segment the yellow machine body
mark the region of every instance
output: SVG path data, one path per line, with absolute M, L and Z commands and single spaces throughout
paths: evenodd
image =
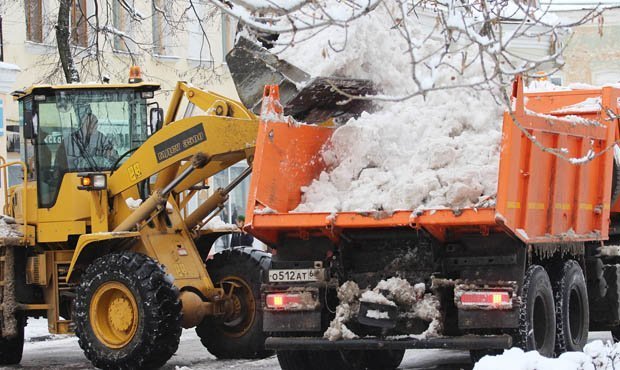
M 187 228 L 183 210 L 190 199 L 198 193 L 193 187 L 217 173 L 244 159 L 251 163 L 258 126 L 258 118 L 241 104 L 214 93 L 201 90 L 179 81 L 160 128 L 154 132 L 113 171 L 103 171 L 107 182 L 104 190 L 80 190 L 83 173 L 69 172 L 63 174 L 56 200 L 50 207 L 39 207 L 36 181 L 29 180 L 8 190 L 5 214 L 14 218 L 17 236 L 3 244 L 34 248 L 27 258 L 26 273 L 28 283 L 42 287 L 43 295 L 39 301 L 20 305 L 21 309 L 36 314 L 46 310 L 51 333 L 66 333 L 70 331 L 70 321 L 63 319 L 59 296 L 75 287 L 80 275 L 98 257 L 115 251 L 132 250 L 145 254 L 159 262 L 174 279 L 174 284 L 183 292 L 196 292 L 206 298 L 199 300 L 182 293 L 184 315 L 191 318 L 197 311 L 202 313 L 184 326 L 196 325 L 203 315 L 222 313 L 226 309 L 222 289 L 213 285 L 203 261 L 209 252 L 196 247 L 195 239 L 206 231 Z M 137 199 L 141 197 L 139 186 L 148 186 L 151 193 L 162 189 L 190 167 L 192 157 L 199 154 L 207 156 L 208 162 L 178 182 L 152 212 L 147 212 L 131 230 L 117 231 L 117 227 L 141 209 L 132 209 L 126 204 L 129 198 Z M 85 94 L 100 89 L 126 89 L 150 92 L 159 89 L 158 85 L 139 83 L 140 84 L 35 86 L 16 96 L 21 101 L 33 96 L 35 100 L 49 91 L 78 91 Z M 38 169 L 35 163 L 25 158 L 21 167 L 27 164 L 29 174 Z M 219 198 L 205 213 L 203 217 L 222 205 Z M 186 101 L 185 116 L 177 119 L 184 99 Z M 190 113 L 198 108 L 201 113 L 196 115 Z M 124 322 L 121 313 L 116 322 Z M 124 315 L 131 310 L 123 309 Z

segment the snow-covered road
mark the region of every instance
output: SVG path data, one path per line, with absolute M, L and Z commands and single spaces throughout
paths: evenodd
M 46 335 L 46 321 L 42 319 L 38 320 L 29 319 L 29 324 L 26 330 L 27 343 L 25 345 L 23 359 L 20 367 L 0 367 L 0 369 L 20 368 L 25 369 L 56 369 L 60 370 L 71 369 L 91 369 L 92 367 L 79 347 L 76 338 L 72 336 L 58 336 L 50 337 Z M 233 369 L 266 370 L 279 370 L 277 359 L 273 357 L 261 360 L 245 360 L 223 361 L 216 360 L 201 344 L 193 329 L 189 330 L 184 330 L 178 351 L 163 369 L 175 370 L 185 367 L 196 370 Z M 461 351 L 439 350 L 408 350 L 399 369 L 470 369 L 472 365 L 467 352 Z M 611 338 L 609 333 L 591 333 L 590 340 L 599 339 L 607 340 Z

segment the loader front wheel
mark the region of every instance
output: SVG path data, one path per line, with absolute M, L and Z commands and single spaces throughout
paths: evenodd
M 262 358 L 272 355 L 274 352 L 263 349 L 266 336 L 262 329 L 262 314 L 260 288 L 262 280 L 263 272 L 268 270 L 271 262 L 270 254 L 247 247 L 224 251 L 215 255 L 213 259 L 207 261 L 206 269 L 215 285 L 222 288 L 226 294 L 232 297 L 233 311 L 221 318 L 207 317 L 196 327 L 196 331 L 202 343 L 211 354 L 221 359 L 248 358 Z
M 26 321 L 26 319 L 21 313 L 16 316 L 18 322 L 17 325 L 17 335 L 9 338 L 0 338 L 0 365 L 10 365 L 19 364 L 22 358 L 24 342 L 24 328 Z
M 147 256 L 132 252 L 104 255 L 93 262 L 82 276 L 74 301 L 73 317 L 80 346 L 89 360 L 97 367 L 105 369 L 129 368 L 134 369 L 150 369 L 162 366 L 177 351 L 181 330 L 181 307 L 178 290 L 167 276 L 162 266 Z

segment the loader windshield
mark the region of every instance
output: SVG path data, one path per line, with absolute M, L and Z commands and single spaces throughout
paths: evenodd
M 37 103 L 36 119 L 33 119 L 36 132 L 35 149 L 36 156 L 39 208 L 49 208 L 54 204 L 64 173 L 71 172 L 98 171 L 108 171 L 123 153 L 140 145 L 147 139 L 147 124 L 146 101 L 141 96 L 140 92 L 132 89 L 76 89 L 72 90 L 56 90 Z

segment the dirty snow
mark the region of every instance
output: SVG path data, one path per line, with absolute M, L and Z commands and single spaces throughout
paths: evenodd
M 399 316 L 409 319 L 420 319 L 429 322 L 429 326 L 423 333 L 409 335 L 408 337 L 420 339 L 432 337 L 440 335 L 442 328 L 438 299 L 430 293 L 425 293 L 425 286 L 422 282 L 413 286 L 406 280 L 395 276 L 386 280 L 382 280 L 372 289 L 361 291 L 358 285 L 352 281 L 348 281 L 341 285 L 338 291 L 339 304 L 336 309 L 336 315 L 325 332 L 324 337 L 330 340 L 349 339 L 358 337 L 345 324 L 357 316 L 359 309 L 359 302 L 368 302 L 394 306 L 398 302 Z M 388 313 L 375 310 L 368 310 L 366 316 L 370 318 L 383 319 L 389 319 Z
M 203 225 L 202 229 L 207 229 L 221 231 L 239 231 L 239 228 L 234 224 L 230 224 L 223 221 L 220 216 L 215 216 L 205 224 Z
M 474 91 L 470 89 L 450 89 L 430 92 L 425 96 L 398 102 L 383 102 L 375 113 L 366 113 L 336 129 L 330 141 L 323 149 L 322 156 L 327 166 L 325 171 L 309 185 L 302 188 L 303 200 L 294 212 L 327 212 L 414 209 L 420 207 L 465 207 L 474 205 L 484 196 L 491 196 L 496 193 L 502 110 L 489 91 Z M 392 96 L 415 92 L 417 88 L 412 78 L 413 74 L 426 87 L 465 84 L 480 80 L 479 71 L 472 68 L 461 75 L 458 70 L 463 60 L 453 56 L 440 61 L 431 56 L 443 42 L 434 34 L 429 38 L 430 29 L 413 16 L 406 22 L 413 38 L 422 45 L 414 51 L 419 59 L 428 57 L 424 66 L 412 74 L 407 52 L 407 45 L 397 29 L 390 27 L 394 23 L 386 9 L 391 6 L 389 2 L 366 15 L 349 23 L 346 34 L 341 29 L 322 31 L 304 43 L 305 32 L 282 35 L 279 43 L 286 44 L 292 40 L 294 45 L 278 51 L 280 56 L 315 76 L 340 76 L 372 80 L 383 93 Z M 344 51 L 333 51 L 344 46 Z
M 558 369 L 567 370 L 609 370 L 618 368 L 620 365 L 620 343 L 613 344 L 599 340 L 586 344 L 583 352 L 568 352 L 561 355 L 557 358 L 548 358 L 540 356 L 537 351 L 525 352 L 518 348 L 512 348 L 497 356 L 485 356 L 474 366 L 474 370 L 554 370 Z
M 603 256 L 620 256 L 620 245 L 606 245 L 599 248 L 599 254 Z
M 17 229 L 16 221 L 11 217 L 7 216 L 0 216 L 0 237 L 6 237 L 10 238 L 13 237 L 15 238 L 23 236 L 21 232 Z
M 135 210 L 135 209 L 139 208 L 143 201 L 143 200 L 139 198 L 137 199 L 132 198 L 134 197 L 130 197 L 126 199 L 125 202 L 128 208 Z
M 364 291 L 360 299 L 361 302 L 373 303 L 393 306 L 397 305 L 392 301 L 386 298 L 385 296 L 378 292 L 370 290 L 371 291 Z
M 347 281 L 339 287 L 337 294 L 340 303 L 336 308 L 335 318 L 330 322 L 330 326 L 324 333 L 324 337 L 332 341 L 342 339 L 352 339 L 357 338 L 357 335 L 348 328 L 345 323 L 349 321 L 356 314 L 359 309 L 360 288 L 354 281 Z
M 389 313 L 387 312 L 382 311 L 378 310 L 368 310 L 366 313 L 366 317 L 374 319 L 380 319 L 378 320 L 385 319 L 389 319 Z
M 583 112 L 600 111 L 602 102 L 600 97 L 592 97 L 584 100 L 584 101 L 571 105 L 563 107 L 552 112 L 554 113 L 577 112 Z

